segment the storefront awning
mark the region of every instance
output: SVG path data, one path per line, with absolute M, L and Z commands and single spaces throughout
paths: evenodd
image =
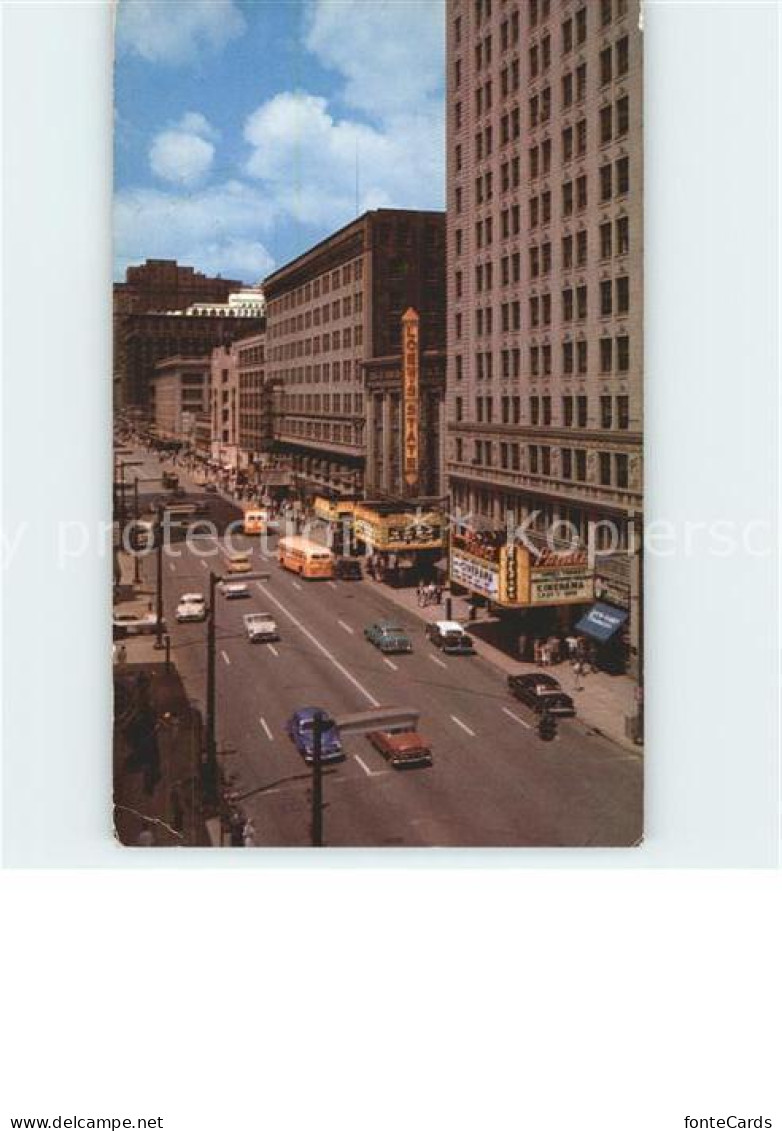
M 629 614 L 623 610 L 598 602 L 582 617 L 576 625 L 576 631 L 583 633 L 602 643 L 607 641 L 625 622 Z

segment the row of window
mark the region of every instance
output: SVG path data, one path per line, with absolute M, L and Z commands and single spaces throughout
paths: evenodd
M 526 450 L 526 470 L 531 474 L 585 483 L 589 481 L 586 449 L 559 448 L 559 467 L 556 471 L 552 454 L 558 450 L 545 445 L 522 445 L 515 443 L 474 440 L 472 464 L 489 468 L 498 467 L 502 470 L 522 471 L 522 453 Z M 600 452 L 597 459 L 595 482 L 602 486 L 612 486 L 626 490 L 629 485 L 629 457 L 623 453 Z M 457 463 L 464 463 L 464 440 L 456 438 L 454 446 L 454 456 Z M 499 462 L 495 458 L 495 453 L 499 454 Z
M 631 363 L 630 338 L 626 333 L 611 337 L 603 337 L 598 340 L 599 358 L 599 371 L 600 375 L 625 374 L 629 372 Z M 565 341 L 561 343 L 561 358 L 560 373 L 565 376 L 589 376 L 589 342 L 583 338 L 576 341 Z M 528 347 L 529 376 L 551 376 L 553 371 L 553 345 L 547 342 L 542 344 L 533 344 Z M 521 377 L 521 349 L 517 347 L 499 350 L 501 379 L 513 379 Z M 475 375 L 477 380 L 491 381 L 494 377 L 494 352 L 485 350 L 474 353 Z M 464 356 L 457 353 L 454 358 L 455 381 L 460 382 L 465 376 Z
M 337 414 L 363 414 L 364 401 L 363 394 L 359 393 L 331 394 L 310 393 L 304 394 L 285 394 L 283 398 L 283 406 L 286 411 L 295 412 L 321 412 Z
M 268 312 L 270 319 L 281 312 L 293 309 L 320 297 L 363 278 L 363 260 L 359 258 L 341 267 L 325 273 L 316 279 L 286 293 L 278 298 L 271 300 L 268 305 Z
M 599 58 L 599 89 L 628 76 L 630 64 L 630 38 L 626 35 L 601 50 Z M 585 101 L 587 93 L 587 64 L 583 62 L 560 77 L 561 109 L 565 111 Z M 528 98 L 529 129 L 544 125 L 551 119 L 553 108 L 552 88 L 550 84 Z M 518 60 L 514 60 L 502 69 L 500 76 L 502 100 L 519 91 L 521 81 Z M 492 80 L 483 80 L 474 90 L 475 110 L 478 117 L 489 112 L 492 106 Z M 519 107 L 515 107 L 503 116 L 508 119 L 503 131 L 503 145 L 520 135 Z M 460 130 L 464 121 L 463 102 L 458 98 L 454 104 L 454 128 Z M 481 142 L 482 149 L 488 154 L 492 148 L 491 128 L 487 127 L 490 135 Z M 454 63 L 457 88 L 461 82 L 460 60 Z
M 621 276 L 614 279 L 601 280 L 599 284 L 600 304 L 600 317 L 614 316 L 625 317 L 630 313 L 630 276 Z M 567 286 L 561 290 L 561 318 L 564 323 L 586 320 L 588 316 L 588 289 L 586 283 L 576 286 Z M 529 323 L 532 328 L 552 326 L 552 296 L 549 291 L 529 296 Z M 521 300 L 512 300 L 499 305 L 501 332 L 518 332 L 521 328 Z M 493 306 L 477 307 L 474 312 L 476 337 L 491 336 L 494 331 Z M 464 322 L 462 312 L 456 312 L 454 325 L 456 338 L 460 339 L 463 334 Z M 457 277 L 457 297 L 460 297 L 460 283 Z
M 495 422 L 494 408 L 496 403 L 500 414 L 496 422 L 504 424 L 521 424 L 521 396 L 503 396 L 497 399 L 489 394 L 475 397 L 475 410 L 473 419 L 478 423 L 491 424 Z M 625 395 L 600 395 L 599 400 L 599 414 L 600 428 L 606 430 L 616 429 L 627 430 L 630 424 L 629 409 L 629 397 Z M 586 395 L 567 395 L 560 398 L 560 408 L 559 427 L 588 428 L 588 399 Z M 529 421 L 532 426 L 553 426 L 552 396 L 529 396 Z M 455 399 L 455 422 L 461 422 L 466 419 L 464 398 L 458 395 Z
M 564 21 L 562 25 L 563 47 L 566 43 L 572 49 L 574 33 L 578 45 L 586 39 L 587 23 L 586 7 L 582 7 L 575 16 Z M 612 19 L 620 19 L 628 14 L 628 0 L 600 0 L 600 26 L 605 27 L 611 23 Z M 529 28 L 532 30 L 547 21 L 551 12 L 551 0 L 528 0 L 527 4 Z M 475 25 L 479 26 L 492 18 L 492 0 L 475 0 Z M 462 30 L 462 21 L 460 16 L 454 20 L 454 37 L 457 45 L 461 42 Z M 518 8 L 516 7 L 504 23 L 509 23 L 518 31 Z
M 238 351 L 238 365 L 242 367 L 264 363 L 264 345 L 244 348 Z
M 628 157 L 622 157 L 613 162 L 606 163 L 599 170 L 599 203 L 604 205 L 627 196 L 630 191 L 630 169 Z M 564 182 L 561 187 L 561 218 L 568 219 L 588 208 L 588 177 L 584 174 L 574 179 Z M 548 189 L 529 198 L 529 214 L 527 228 L 531 230 L 552 223 L 552 192 Z M 521 208 L 520 204 L 512 204 L 499 211 L 500 239 L 506 240 L 522 234 Z M 493 244 L 495 229 L 494 224 L 495 214 L 476 219 L 474 231 L 477 251 Z M 455 229 L 455 255 L 461 255 L 463 248 L 463 229 Z M 456 188 L 454 200 L 456 216 L 463 212 L 462 188 Z M 479 197 L 478 204 L 484 203 Z
M 341 362 L 326 362 L 278 370 L 273 376 L 276 380 L 281 381 L 285 384 L 322 383 L 357 380 L 360 375 L 360 366 L 352 359 L 346 359 Z
M 363 342 L 363 327 L 360 323 L 352 327 L 348 327 L 320 335 L 316 335 L 312 338 L 300 339 L 271 347 L 270 352 L 270 361 L 283 361 L 306 356 L 316 356 L 322 353 L 361 346 Z
M 313 326 L 317 326 L 362 313 L 363 309 L 363 292 L 357 292 L 310 310 L 281 319 L 270 325 L 269 337 L 276 338 L 309 329 Z
M 326 440 L 335 443 L 357 446 L 361 444 L 363 426 L 317 421 L 308 421 L 297 419 L 291 419 L 284 422 L 282 429 L 283 433 L 288 435 L 302 438 Z

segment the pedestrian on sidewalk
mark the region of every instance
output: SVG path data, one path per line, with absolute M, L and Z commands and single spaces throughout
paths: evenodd
M 542 661 L 541 656 L 541 642 L 539 638 L 535 638 L 533 642 L 533 649 L 534 661 L 536 665 L 540 666 Z
M 442 602 L 442 598 L 443 590 L 441 585 L 436 584 L 434 588 L 434 595 L 435 603 L 439 606 Z
M 540 650 L 541 661 L 541 666 L 545 667 L 550 666 L 551 660 L 551 650 L 548 642 L 542 642 Z
M 425 587 L 422 579 L 417 586 L 417 602 L 419 607 L 423 607 L 425 603 Z
M 578 648 L 578 638 L 572 634 L 568 634 L 565 641 L 569 659 L 573 660 L 576 657 Z

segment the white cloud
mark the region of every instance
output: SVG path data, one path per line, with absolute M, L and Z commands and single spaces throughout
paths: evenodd
M 442 208 L 443 158 L 443 126 L 439 103 L 412 117 L 397 115 L 381 129 L 350 120 L 335 120 L 324 98 L 301 92 L 287 92 L 277 95 L 257 109 L 246 121 L 244 135 L 253 148 L 245 169 L 249 175 L 263 182 L 268 194 L 278 210 L 308 224 L 323 226 L 344 224 L 356 214 L 356 165 L 358 157 L 359 210 L 378 207 Z
M 195 134 L 208 140 L 215 141 L 219 136 L 219 132 L 213 127 L 202 113 L 191 111 L 184 114 L 181 120 L 173 127 L 185 132 Z
M 150 167 L 157 176 L 169 182 L 187 185 L 193 184 L 200 180 L 212 165 L 215 150 L 212 143 L 195 134 L 174 130 L 164 130 L 153 139 L 149 154 Z
M 130 189 L 119 192 L 115 198 L 114 215 L 115 254 L 120 278 L 128 263 L 143 261 L 147 257 L 174 258 L 205 271 L 237 276 L 247 282 L 256 281 L 274 267 L 274 260 L 260 238 L 271 229 L 273 211 L 265 197 L 256 189 L 236 181 L 230 182 L 188 193 L 147 189 Z
M 218 51 L 245 31 L 246 21 L 233 0 L 121 0 L 117 18 L 117 44 L 119 50 L 139 56 L 148 62 L 178 65 L 194 61 L 201 53 Z
M 342 95 L 347 105 L 363 110 L 373 119 L 426 112 L 426 103 L 433 99 L 442 100 L 445 47 L 445 12 L 442 0 L 336 0 L 310 0 L 307 12 L 306 46 L 324 66 L 336 69 L 346 80 Z

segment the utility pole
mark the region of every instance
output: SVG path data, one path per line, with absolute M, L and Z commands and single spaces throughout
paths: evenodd
M 134 520 L 136 533 L 135 536 L 138 537 L 139 508 L 139 493 L 138 489 L 139 479 L 137 475 L 134 478 Z M 140 558 L 137 551 L 134 555 L 134 583 L 138 584 L 141 580 L 140 571 Z
M 318 711 L 313 716 L 313 751 L 312 774 L 312 847 L 323 847 L 323 795 L 322 772 L 322 737 L 326 719 L 323 712 Z
M 125 500 L 125 464 L 120 458 L 119 462 L 120 482 L 119 525 L 120 523 L 120 532 L 124 529 L 126 513 Z
M 204 781 L 204 792 L 206 800 L 213 803 L 217 802 L 217 757 L 215 707 L 216 681 L 215 661 L 216 641 L 216 615 L 215 604 L 217 579 L 218 575 L 210 570 L 209 581 L 209 598 L 207 612 L 207 649 L 206 718 L 206 759 Z
M 156 538 L 157 566 L 156 603 L 156 639 L 154 647 L 157 650 L 162 650 L 164 646 L 163 641 L 163 557 L 164 539 L 163 506 L 159 504 L 157 508 L 157 514 L 155 534 Z

